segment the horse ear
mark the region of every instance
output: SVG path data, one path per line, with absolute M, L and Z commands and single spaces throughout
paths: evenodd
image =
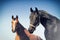
M 12 20 L 14 18 L 13 14 L 12 16 Z
M 16 15 L 17 20 L 18 18 L 18 16 Z
M 35 11 L 38 12 L 37 6 L 36 8 L 35 6 Z
M 30 8 L 30 11 L 33 12 L 33 10 L 34 9 Z

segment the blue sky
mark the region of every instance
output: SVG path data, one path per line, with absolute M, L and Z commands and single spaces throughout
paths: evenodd
M 14 16 L 18 15 L 20 23 L 27 29 L 28 29 L 29 25 L 30 22 L 29 22 L 30 8 L 31 7 L 35 10 L 34 8 L 36 7 L 40 10 L 44 10 L 48 12 L 50 14 L 54 16 L 55 16 L 60 19 L 60 2 L 59 4 L 60 1 L 42 1 L 38 0 L 40 1 L 36 1 L 32 0 L 34 1 L 0 1 L 0 39 L 3 40 L 14 40 L 15 38 L 15 33 L 12 33 L 11 28 L 12 28 L 11 25 L 11 19 L 12 21 L 11 16 L 14 15 Z M 35 32 L 33 34 L 40 36 L 42 38 L 44 39 L 42 40 L 45 40 L 44 33 L 44 27 L 40 24 L 37 28 Z

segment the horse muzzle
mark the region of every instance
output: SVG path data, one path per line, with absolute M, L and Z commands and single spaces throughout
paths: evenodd
M 11 31 L 14 33 L 17 31 L 13 30 Z
M 35 31 L 35 27 L 32 27 L 27 30 L 31 33 L 33 33 Z

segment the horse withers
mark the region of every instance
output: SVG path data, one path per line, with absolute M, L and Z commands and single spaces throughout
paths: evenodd
M 16 31 L 16 35 L 15 40 L 42 40 L 40 37 L 29 33 L 30 32 L 26 29 L 19 23 L 18 17 L 17 15 L 15 19 L 13 15 L 12 17 L 12 32 L 15 33 Z
M 33 33 L 38 25 L 41 23 L 45 29 L 45 32 L 44 32 L 46 40 L 60 40 L 60 20 L 54 16 L 53 16 L 49 14 L 47 14 L 49 13 L 43 10 L 38 10 L 36 6 L 34 11 L 31 7 L 30 10 L 31 13 L 29 19 L 30 17 L 30 26 L 28 30 L 30 33 Z

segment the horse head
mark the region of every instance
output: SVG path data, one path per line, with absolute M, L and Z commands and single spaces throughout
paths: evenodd
M 12 17 L 12 32 L 16 32 L 16 28 L 18 21 L 18 17 L 17 15 L 15 19 L 13 15 Z
M 28 29 L 30 33 L 33 33 L 37 25 L 38 27 L 39 23 L 39 13 L 37 7 L 35 7 L 35 12 L 31 7 L 30 10 L 31 13 L 29 19 L 30 17 L 30 25 L 29 29 Z

